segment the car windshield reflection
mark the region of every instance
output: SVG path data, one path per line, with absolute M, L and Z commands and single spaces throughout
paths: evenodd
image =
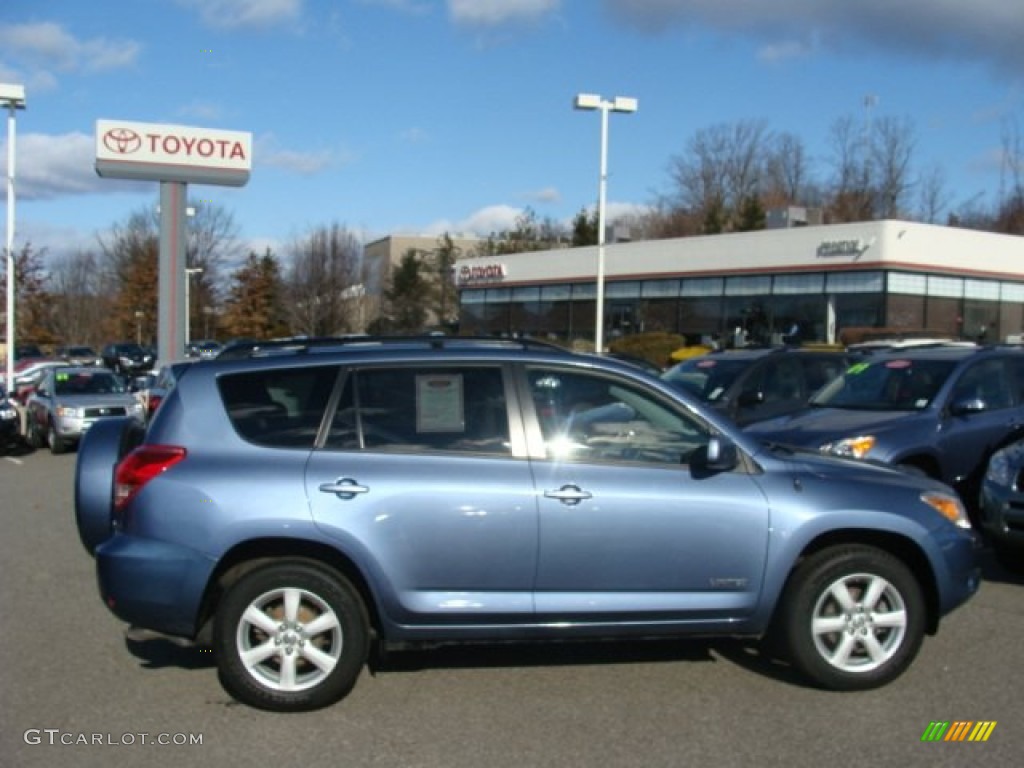
M 834 380 L 809 401 L 812 406 L 856 410 L 885 411 L 909 411 L 925 409 L 930 405 L 954 369 L 956 362 L 949 360 L 915 360 L 895 358 L 868 363 L 859 363 L 852 366 L 840 377 Z

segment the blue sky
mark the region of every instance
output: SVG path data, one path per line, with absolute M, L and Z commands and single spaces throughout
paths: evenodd
M 820 173 L 826 172 L 829 127 L 840 117 L 868 118 L 864 99 L 872 97 L 871 117 L 910 118 L 916 131 L 915 168 L 941 167 L 951 207 L 998 198 L 1003 137 L 1024 111 L 1024 13 L 1008 0 L 533 0 L 41 0 L 1 0 L 0 5 L 0 82 L 25 84 L 29 109 L 17 114 L 17 247 L 27 241 L 55 256 L 96 246 L 96 236 L 158 199 L 157 183 L 102 180 L 93 171 L 96 119 L 173 123 L 253 133 L 253 173 L 246 187 L 190 186 L 190 199 L 215 201 L 233 213 L 246 246 L 279 250 L 314 226 L 341 223 L 368 241 L 391 233 L 487 233 L 509 227 L 524 208 L 566 222 L 597 199 L 600 122 L 598 114 L 573 111 L 572 99 L 579 91 L 638 98 L 638 113 L 610 116 L 608 212 L 643 208 L 669 188 L 668 165 L 697 131 L 722 123 L 763 119 L 771 131 L 790 131 L 803 139 Z

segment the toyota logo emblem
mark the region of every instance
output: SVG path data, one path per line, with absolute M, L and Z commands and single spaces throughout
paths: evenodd
M 142 141 L 140 136 L 135 131 L 125 128 L 114 128 L 109 130 L 104 134 L 103 139 L 104 146 L 110 151 L 119 154 L 131 154 L 137 151 L 141 147 Z

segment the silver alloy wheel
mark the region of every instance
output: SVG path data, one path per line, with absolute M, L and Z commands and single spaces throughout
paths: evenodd
M 249 604 L 237 625 L 236 646 L 239 659 L 246 670 L 259 684 L 277 691 L 292 692 L 309 689 L 323 682 L 336 666 L 342 653 L 343 633 L 339 618 L 325 601 L 310 591 L 297 588 L 280 588 L 263 593 Z
M 908 617 L 903 597 L 892 583 L 878 575 L 869 573 L 854 573 L 836 580 L 823 591 L 816 602 L 811 621 L 811 630 L 815 648 L 822 658 L 835 668 L 848 673 L 863 673 L 877 669 L 891 659 L 899 650 L 907 634 Z

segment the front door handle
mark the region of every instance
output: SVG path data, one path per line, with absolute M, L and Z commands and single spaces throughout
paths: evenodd
M 544 497 L 555 499 L 560 501 L 567 505 L 576 505 L 585 500 L 592 499 L 592 494 L 579 488 L 578 486 L 572 484 L 568 484 L 556 490 L 549 490 L 544 492 Z
M 370 489 L 366 486 L 360 485 L 350 478 L 339 478 L 333 483 L 324 483 L 319 485 L 318 490 L 325 493 L 333 493 L 343 498 L 351 498 L 358 494 L 368 493 Z

